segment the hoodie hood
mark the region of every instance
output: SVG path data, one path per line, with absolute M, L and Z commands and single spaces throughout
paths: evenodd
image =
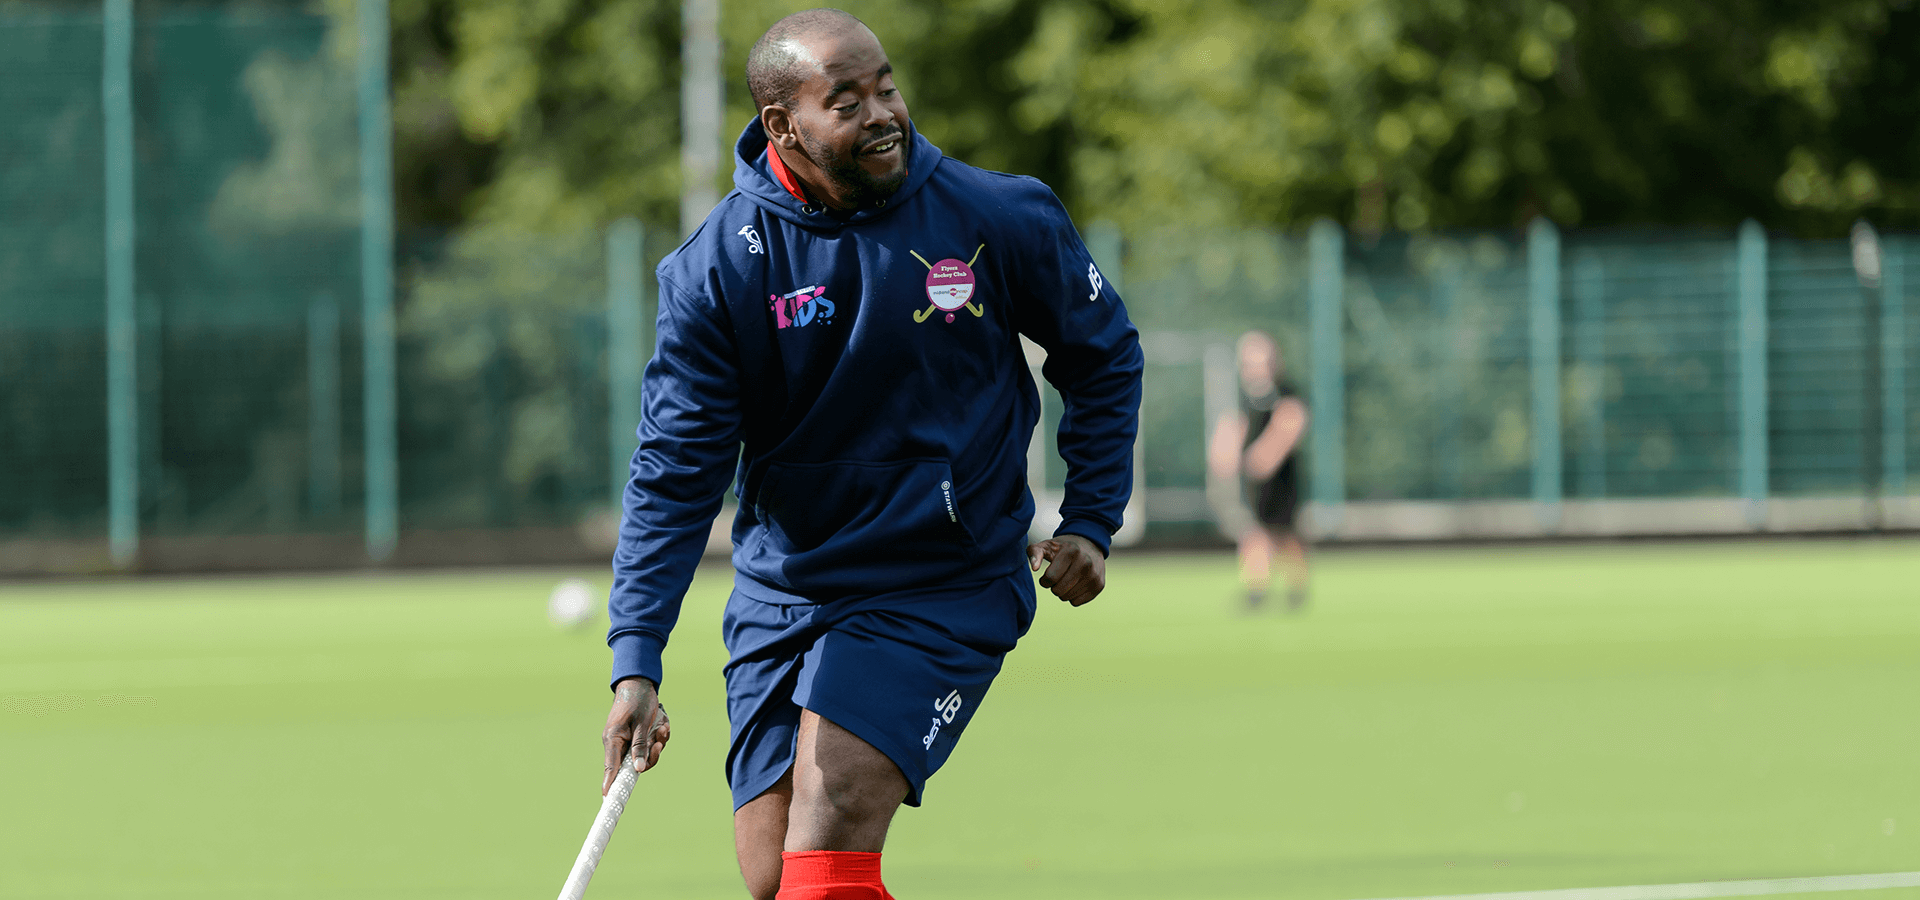
M 931 178 L 943 157 L 941 151 L 922 136 L 910 121 L 906 129 L 910 138 L 906 179 L 895 193 L 880 205 L 859 210 L 844 218 L 830 215 L 825 208 L 803 202 L 788 192 L 771 171 L 767 158 L 769 143 L 762 123 L 757 116 L 749 122 L 736 144 L 736 164 L 734 179 L 737 190 L 774 215 L 793 224 L 813 230 L 836 231 L 845 226 L 866 223 L 890 214 L 912 198 Z

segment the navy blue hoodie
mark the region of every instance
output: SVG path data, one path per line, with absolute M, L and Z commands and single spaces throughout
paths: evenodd
M 637 675 L 660 681 L 660 657 L 727 486 L 732 482 L 741 504 L 731 532 L 737 591 L 768 603 L 811 603 L 938 584 L 984 583 L 1021 567 L 1034 504 L 1026 483 L 1026 452 L 1041 406 L 1018 336 L 1025 335 L 1048 352 L 1043 374 L 1066 401 L 1057 444 L 1069 467 L 1059 533 L 1082 534 L 1106 552 L 1130 494 L 1143 362 L 1136 330 L 1052 191 L 1036 179 L 981 170 L 949 158 L 913 131 L 906 182 L 887 201 L 846 216 L 804 202 L 787 191 L 768 168 L 766 132 L 756 118 L 736 143 L 736 186 L 688 241 L 660 264 L 657 348 L 643 378 L 644 410 L 625 498 L 609 611 L 614 681 Z

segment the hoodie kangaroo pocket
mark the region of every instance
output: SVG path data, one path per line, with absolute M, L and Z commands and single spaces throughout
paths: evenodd
M 769 464 L 754 504 L 757 515 L 788 553 L 887 552 L 934 552 L 972 546 L 974 539 L 962 517 L 950 465 L 945 459 L 925 458 L 877 463 Z

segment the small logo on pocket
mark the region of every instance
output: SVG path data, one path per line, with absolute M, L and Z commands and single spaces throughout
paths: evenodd
M 950 481 L 943 481 L 940 485 L 940 489 L 943 495 L 943 499 L 946 512 L 951 522 L 957 522 L 957 516 L 954 504 Z

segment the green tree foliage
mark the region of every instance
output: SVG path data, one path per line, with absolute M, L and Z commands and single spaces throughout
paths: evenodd
M 656 221 L 670 221 L 678 186 L 679 4 L 660 0 L 530 0 L 393 0 L 397 188 L 404 222 L 427 225 L 506 223 L 535 231 L 590 229 L 622 214 L 639 214 Z M 329 0 L 349 14 L 353 0 Z
M 587 228 L 625 214 L 662 226 L 676 221 L 680 183 L 680 4 L 665 0 L 394 0 L 397 166 L 403 222 L 442 226 L 498 222 L 535 230 Z M 1023 127 L 1012 109 L 1024 86 L 1014 72 L 1012 35 L 1030 34 L 1041 15 L 1041 4 L 1011 0 L 962 0 L 926 5 L 868 1 L 845 4 L 883 35 L 910 94 L 916 121 L 947 150 L 979 165 L 1065 178 L 1069 123 Z M 746 53 L 768 24 L 799 6 L 765 0 L 723 3 L 722 26 L 726 112 L 721 140 L 727 148 L 752 114 L 743 78 Z M 353 0 L 330 0 L 337 16 L 350 21 Z M 721 173 L 722 189 L 731 186 L 731 156 Z
M 1018 60 L 1030 88 L 1018 102 L 1022 123 L 1034 128 L 1067 122 L 1078 137 L 1069 169 L 1086 207 L 1126 218 L 1291 224 L 1324 214 L 1362 231 L 1512 225 L 1542 213 L 1566 224 L 1728 224 L 1753 215 L 1779 227 L 1830 233 L 1863 212 L 1908 225 L 1920 224 L 1920 185 L 1912 166 L 1920 151 L 1914 98 L 1920 95 L 1920 8 L 1882 0 L 1692 4 L 1656 0 L 1512 1 L 1293 0 L 1289 2 L 1092 0 L 1050 4 Z
M 1056 185 L 1084 218 L 1284 227 L 1328 215 L 1363 231 L 1508 226 L 1542 213 L 1568 225 L 1728 224 L 1751 215 L 1792 231 L 1831 233 L 1862 213 L 1894 226 L 1920 224 L 1920 10 L 1909 0 L 1683 3 L 1672 0 L 1268 0 L 960 0 L 912 5 L 866 0 L 845 5 L 872 24 L 888 45 L 920 127 L 952 154 L 981 165 L 1035 174 Z M 395 0 L 395 71 L 404 211 L 421 222 L 511 221 L 522 227 L 583 227 L 627 213 L 670 224 L 678 192 L 678 4 L 661 0 Z M 728 99 L 727 141 L 751 113 L 738 75 L 753 39 L 795 3 L 731 0 L 721 5 Z
M 1511 227 L 1543 214 L 1567 226 L 1729 226 L 1752 215 L 1775 229 L 1834 236 L 1861 214 L 1894 228 L 1920 225 L 1920 8 L 1910 0 L 1685 3 L 1676 0 L 975 0 L 847 0 L 886 42 L 918 127 L 950 154 L 981 166 L 1036 175 L 1060 191 L 1081 221 L 1117 220 L 1133 239 L 1130 293 L 1143 322 L 1190 328 L 1211 313 L 1235 322 L 1299 281 L 1296 248 L 1269 235 L 1327 215 L 1360 234 Z M 554 335 L 596 314 L 597 228 L 624 214 L 649 224 L 655 257 L 672 245 L 680 190 L 679 3 L 668 0 L 393 0 L 398 184 L 402 225 L 446 227 L 452 235 L 413 261 L 401 328 L 427 349 L 410 360 L 453 409 L 478 384 L 504 404 L 497 420 L 474 432 L 473 417 L 449 417 L 447 446 L 479 448 L 520 500 L 596 476 L 594 464 L 553 450 L 586 425 L 565 402 L 577 380 Z M 801 4 L 771 0 L 724 0 L 721 17 L 726 82 L 725 147 L 753 114 L 741 78 L 747 50 L 768 24 Z M 1459 491 L 1519 471 L 1520 382 L 1492 381 L 1508 392 L 1479 405 L 1500 414 L 1469 427 L 1490 436 L 1474 457 L 1506 461 L 1485 472 L 1456 472 Z M 1412 315 L 1394 294 L 1355 293 L 1368 348 L 1405 350 L 1389 326 Z M 1504 264 L 1449 264 L 1460 284 L 1454 326 L 1491 336 L 1473 279 Z M 1376 384 L 1374 394 L 1399 398 L 1355 413 L 1392 419 L 1441 381 Z M 352 0 L 327 0 L 339 20 L 351 23 Z M 1438 256 L 1454 243 L 1427 236 Z

